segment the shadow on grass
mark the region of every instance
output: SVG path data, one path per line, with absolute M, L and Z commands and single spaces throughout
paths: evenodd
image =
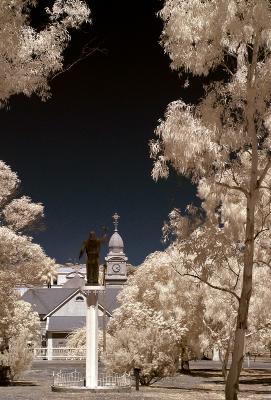
M 223 392 L 225 383 L 223 379 L 219 370 L 207 369 L 199 369 L 195 370 L 191 370 L 189 375 L 185 374 L 186 375 L 179 374 L 180 381 L 177 386 L 169 385 L 164 385 L 161 383 L 151 387 L 158 387 L 164 389 L 170 389 L 182 391 L 194 392 Z M 243 393 L 249 392 L 251 394 L 264 394 L 271 393 L 266 387 L 266 389 L 263 387 L 271 386 L 271 377 L 270 370 L 258 370 L 244 370 L 241 377 L 240 382 L 240 392 Z M 189 376 L 192 377 L 203 378 L 202 381 L 193 384 L 193 380 L 187 381 L 186 383 L 185 379 Z M 198 387 L 196 386 L 215 385 L 211 388 L 205 387 Z M 242 385 L 250 385 L 245 391 Z M 218 385 L 224 385 L 219 388 Z M 259 387 L 253 387 L 253 385 L 257 386 Z M 178 379 L 178 376 L 174 377 Z
M 191 370 L 189 375 L 187 376 L 198 377 L 207 378 L 218 377 L 222 377 L 221 371 L 220 370 L 206 369 L 197 369 L 195 370 Z
M 257 376 L 251 377 L 248 379 L 241 377 L 240 383 L 243 384 L 251 385 L 256 384 L 267 386 L 270 386 L 271 384 L 271 377 L 269 376 L 259 376 L 255 375 Z
M 240 382 L 246 384 L 271 384 L 271 375 L 270 370 L 265 370 L 261 369 L 261 370 L 254 369 L 246 370 L 248 369 L 244 370 L 243 371 L 241 377 Z M 190 376 L 192 377 L 211 378 L 220 378 L 220 380 L 217 380 L 213 382 L 216 383 L 224 383 L 221 372 L 216 370 L 209 370 L 204 369 L 200 370 L 191 370 Z
M 15 381 L 11 382 L 8 386 L 41 386 L 38 383 L 30 381 Z
M 187 392 L 212 393 L 222 393 L 224 392 L 224 388 L 207 388 L 187 387 L 166 386 L 158 385 L 160 386 L 149 386 L 156 389 L 171 390 L 173 390 L 181 392 Z M 256 394 L 270 394 L 271 392 L 269 391 L 259 389 L 251 390 L 252 389 L 246 390 L 242 390 L 242 388 L 241 387 L 240 393 L 242 394 L 246 393 L 258 395 Z M 218 382 L 213 382 L 216 383 Z

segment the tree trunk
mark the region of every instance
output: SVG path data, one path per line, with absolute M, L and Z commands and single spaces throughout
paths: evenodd
M 244 257 L 244 266 L 242 288 L 238 312 L 232 361 L 226 384 L 226 391 L 225 389 L 226 400 L 238 400 L 239 379 L 242 367 L 243 360 L 244 344 L 245 336 L 247 328 L 247 322 L 249 305 L 252 289 L 252 277 L 254 248 L 254 217 L 256 197 L 257 171 L 257 164 L 256 168 L 251 170 L 251 189 L 248 197 L 247 204 L 246 238 L 246 245 Z M 254 164 L 252 155 L 252 169 Z
M 252 277 L 254 256 L 255 214 L 255 210 L 258 187 L 258 143 L 257 134 L 254 117 L 255 109 L 255 95 L 254 86 L 256 79 L 256 72 L 259 47 L 259 36 L 257 32 L 254 37 L 254 41 L 252 61 L 248 68 L 247 83 L 247 104 L 246 111 L 247 129 L 251 142 L 251 167 L 249 181 L 249 189 L 247 195 L 246 225 L 245 238 L 244 268 L 243 273 L 242 289 L 239 304 L 233 351 L 232 361 L 226 384 L 225 393 L 226 400 L 238 400 L 239 380 L 243 362 L 245 337 L 247 328 L 247 324 L 249 305 L 252 289 Z
M 184 374 L 188 374 L 190 373 L 189 360 L 187 349 L 187 347 L 186 346 L 182 346 L 181 349 L 181 363 L 180 372 Z
M 227 378 L 227 370 L 228 358 L 230 357 L 225 358 L 222 362 L 222 376 L 224 380 L 225 382 Z
M 231 333 L 228 341 L 227 346 L 225 353 L 224 358 L 222 358 L 222 352 L 219 352 L 220 356 L 220 360 L 222 364 L 222 375 L 225 382 L 227 379 L 227 367 L 229 359 L 230 352 L 232 343 L 232 339 L 233 333 Z
M 225 383 L 226 382 L 228 375 L 228 370 L 227 370 L 230 354 L 232 346 L 232 341 L 234 333 L 234 331 L 233 330 L 230 334 L 227 345 L 226 351 L 224 357 L 224 359 L 223 360 L 221 356 L 220 359 L 220 360 L 222 364 L 222 375 L 224 379 Z
M 9 365 L 4 365 L 3 362 L 1 362 L 0 367 L 0 386 L 5 386 L 10 384 L 11 380 L 11 370 Z M 9 338 L 8 338 L 4 335 L 3 340 L 2 338 L 2 343 L 0 347 L 0 353 L 3 354 L 9 350 Z
M 10 384 L 11 382 L 11 373 L 10 366 L 8 366 L 0 365 L 0 386 L 6 386 Z

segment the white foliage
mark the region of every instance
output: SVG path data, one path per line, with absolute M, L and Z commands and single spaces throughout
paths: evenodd
M 14 297 L 14 308 L 9 325 L 8 337 L 15 338 L 19 336 L 24 331 L 27 335 L 27 341 L 35 342 L 38 338 L 40 333 L 40 323 L 38 314 L 32 310 L 31 306 L 29 303 L 22 300 L 16 300 L 16 296 L 12 296 Z
M 162 44 L 172 60 L 171 67 L 175 69 L 185 68 L 196 75 L 207 74 L 224 60 L 225 53 L 237 56 L 238 60 L 241 65 L 244 60 L 245 47 L 252 42 L 254 32 L 257 28 L 261 33 L 261 44 L 270 49 L 271 15 L 270 4 L 268 0 L 237 0 L 211 0 L 207 1 L 195 0 L 188 1 L 184 0 L 166 0 L 163 8 L 159 13 L 164 23 L 164 28 L 162 34 Z
M 218 158 L 220 153 L 220 149 L 216 142 L 215 136 L 214 132 L 203 126 L 198 118 L 194 116 L 194 108 L 186 105 L 181 101 L 175 101 L 169 105 L 165 117 L 165 121 L 161 121 L 156 131 L 156 133 L 161 142 L 161 145 L 154 141 L 151 144 L 151 157 L 157 158 L 153 172 L 153 176 L 156 180 L 160 177 L 166 177 L 168 172 L 167 166 L 167 162 L 171 162 L 175 169 L 180 173 L 186 175 L 192 174 L 196 178 L 205 174 L 208 170 L 210 161 L 209 156 L 214 163 Z M 202 155 L 209 155 L 205 159 Z
M 0 103 L 5 103 L 9 97 L 15 94 L 22 93 L 29 96 L 33 93 L 37 93 L 43 99 L 49 96 L 49 90 L 48 79 L 63 68 L 63 53 L 70 39 L 69 30 L 72 28 L 78 28 L 82 23 L 90 21 L 89 16 L 90 12 L 85 2 L 78 0 L 56 0 L 51 9 L 45 8 L 50 21 L 40 30 L 35 30 L 30 24 L 31 20 L 30 15 L 31 7 L 35 7 L 36 1 L 17 0 L 12 2 L 12 7 L 9 0 L 1 0 L 0 19 L 1 28 L 0 35 L 1 39 L 0 44 Z
M 14 194 L 20 182 L 16 173 L 12 171 L 10 167 L 5 164 L 1 159 L 0 162 L 0 207 L 4 205 L 8 198 Z
M 9 274 L 13 281 L 12 287 L 21 284 L 29 285 L 41 282 L 49 272 L 53 272 L 55 266 L 55 262 L 45 254 L 43 250 L 38 244 L 34 244 L 31 237 L 20 234 L 22 230 L 34 228 L 43 216 L 43 205 L 40 203 L 33 203 L 29 197 L 23 196 L 17 199 L 13 198 L 20 183 L 18 176 L 2 161 L 0 161 L 0 214 L 2 222 L 0 229 L 0 274 Z M 7 279 L 8 284 L 11 284 L 11 280 Z M 0 285 L 6 283 L 0 280 Z
M 2 160 L 0 163 L 0 214 L 2 223 L 0 227 L 0 297 L 4 299 L 0 312 L 0 350 L 1 354 L 0 361 L 6 365 L 11 366 L 12 378 L 30 363 L 32 356 L 27 350 L 26 338 L 35 341 L 39 327 L 39 319 L 37 314 L 32 312 L 30 304 L 18 300 L 18 295 L 15 289 L 19 286 L 26 286 L 44 283 L 48 275 L 54 273 L 55 267 L 55 261 L 47 256 L 39 245 L 32 242 L 32 238 L 22 234 L 22 230 L 35 227 L 36 223 L 43 217 L 43 206 L 39 203 L 33 203 L 29 197 L 24 196 L 18 199 L 13 198 L 20 182 L 17 176 Z
M 119 295 L 120 307 L 116 309 L 110 322 L 108 330 L 111 336 L 108 340 L 108 347 L 105 360 L 106 368 L 116 372 L 128 372 L 135 367 L 141 368 L 140 379 L 142 384 L 148 384 L 164 376 L 170 375 L 175 372 L 179 365 L 179 359 L 182 347 L 188 345 L 196 352 L 200 346 L 199 336 L 201 331 L 200 316 L 202 312 L 200 302 L 195 301 L 193 289 L 200 290 L 186 279 L 180 280 L 174 270 L 170 267 L 171 255 L 166 252 L 157 252 L 150 255 L 129 280 L 127 285 Z
M 66 347 L 69 348 L 86 348 L 86 328 L 85 326 L 81 328 L 79 328 L 70 333 L 68 337 L 67 338 Z M 99 353 L 101 353 L 103 346 L 103 332 L 99 330 L 98 333 L 98 349 Z M 106 334 L 106 335 L 108 339 L 108 334 Z
M 171 61 L 171 67 L 181 73 L 188 72 L 192 75 L 209 75 L 204 96 L 193 106 L 179 101 L 169 104 L 164 119 L 160 121 L 156 130 L 157 141 L 151 143 L 151 155 L 154 159 L 153 178 L 167 177 L 170 165 L 178 173 L 192 179 L 197 186 L 204 212 L 205 224 L 189 231 L 188 237 L 182 236 L 180 226 L 176 232 L 178 242 L 174 250 L 183 264 L 185 273 L 234 298 L 238 302 L 236 325 L 233 356 L 228 380 L 226 386 L 226 399 L 237 398 L 237 389 L 244 347 L 244 338 L 247 331 L 250 299 L 253 292 L 253 270 L 263 266 L 271 267 L 270 239 L 271 209 L 271 162 L 270 158 L 271 134 L 270 128 L 271 80 L 271 55 L 270 51 L 271 25 L 271 6 L 269 0 L 190 0 L 166 0 L 159 14 L 164 24 L 161 42 Z
M 219 349 L 221 361 L 227 363 L 227 358 L 233 349 L 233 342 L 240 295 L 241 295 L 243 272 L 243 245 L 235 242 L 233 229 L 229 230 L 226 237 L 224 230 L 209 222 L 202 223 L 199 227 L 196 223 L 194 229 L 189 231 L 188 237 L 184 235 L 184 228 L 189 217 L 183 217 L 177 209 L 171 213 L 168 229 L 176 233 L 176 240 L 166 251 L 171 261 L 169 265 L 179 273 L 181 279 L 188 276 L 195 283 L 205 286 L 203 299 L 203 321 L 205 328 L 202 333 L 201 340 L 205 347 L 210 351 L 215 347 Z M 248 322 L 246 351 L 255 352 L 267 351 L 271 332 L 270 271 L 261 265 L 254 269 L 253 278 L 253 287 L 248 318 Z M 262 246 L 258 247 L 256 242 L 256 255 L 264 260 L 267 255 L 265 250 L 260 254 L 263 244 L 263 239 L 261 239 Z M 269 246 L 269 239 L 265 245 Z
M 22 231 L 25 227 L 29 228 L 35 224 L 44 217 L 44 206 L 40 203 L 32 203 L 31 199 L 26 196 L 22 196 L 21 198 L 12 200 L 4 209 L 3 213 L 5 224 L 14 231 Z
M 8 329 L 3 330 L 3 321 L 1 321 L 0 328 L 0 348 L 5 350 L 0 353 L 0 363 L 10 366 L 11 372 L 11 378 L 13 379 L 26 370 L 32 362 L 33 356 L 28 347 L 28 343 L 31 341 L 33 343 L 37 340 L 40 334 L 40 325 L 38 313 L 32 311 L 30 304 L 20 300 L 16 301 L 13 293 L 13 298 L 14 306 L 13 311 L 9 316 L 9 320 L 7 325 Z M 4 348 L 8 342 L 8 350 Z
M 257 139 L 258 177 L 262 184 L 259 188 L 260 202 L 256 204 L 257 228 L 261 228 L 263 219 L 262 206 L 268 203 L 270 196 L 269 154 L 271 143 L 270 126 L 271 60 L 270 51 L 271 23 L 271 10 L 269 1 L 243 0 L 215 0 L 203 1 L 167 0 L 159 14 L 164 22 L 164 30 L 160 41 L 172 60 L 172 68 L 181 70 L 186 69 L 193 74 L 208 74 L 210 70 L 219 66 L 225 70 L 227 80 L 214 82 L 207 87 L 205 97 L 195 106 L 189 105 L 180 100 L 169 104 L 164 119 L 160 121 L 156 131 L 157 140 L 151 142 L 151 157 L 155 160 L 152 174 L 155 179 L 168 176 L 170 164 L 178 173 L 188 177 L 198 184 L 198 192 L 209 218 L 215 213 L 215 209 L 222 204 L 220 211 L 225 228 L 236 225 L 236 235 L 245 235 L 244 224 L 246 217 L 246 194 L 250 189 L 250 182 L 252 159 L 252 136 L 248 129 L 248 118 L 254 118 Z M 254 48 L 257 53 L 254 66 L 249 52 Z M 248 99 L 251 104 L 247 107 Z
M 31 238 L 17 234 L 7 227 L 0 227 L 0 275 L 2 272 L 9 273 L 7 272 L 13 273 L 15 278 L 14 285 L 26 285 L 37 284 L 44 280 L 45 282 L 45 277 L 48 273 L 53 271 L 55 266 L 55 261 L 47 256 L 39 245 L 32 242 Z

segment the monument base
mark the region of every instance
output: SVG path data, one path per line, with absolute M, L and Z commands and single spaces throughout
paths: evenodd
M 56 386 L 51 386 L 51 388 L 53 392 L 72 393 L 83 393 L 87 392 L 98 393 L 106 393 L 110 392 L 121 393 L 127 393 L 131 392 L 131 388 L 130 386 L 124 387 L 117 387 L 113 386 L 103 387 L 92 388 L 84 387 L 75 387 L 77 386 L 72 387 Z

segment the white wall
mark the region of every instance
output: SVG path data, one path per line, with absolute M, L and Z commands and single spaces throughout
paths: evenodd
M 87 308 L 86 304 L 86 300 L 84 297 L 84 301 L 76 301 L 76 298 L 80 296 L 81 298 L 82 296 L 80 293 L 76 295 L 54 313 L 52 316 L 86 316 L 86 308 Z M 98 309 L 98 316 L 102 316 L 103 315 L 102 311 Z

